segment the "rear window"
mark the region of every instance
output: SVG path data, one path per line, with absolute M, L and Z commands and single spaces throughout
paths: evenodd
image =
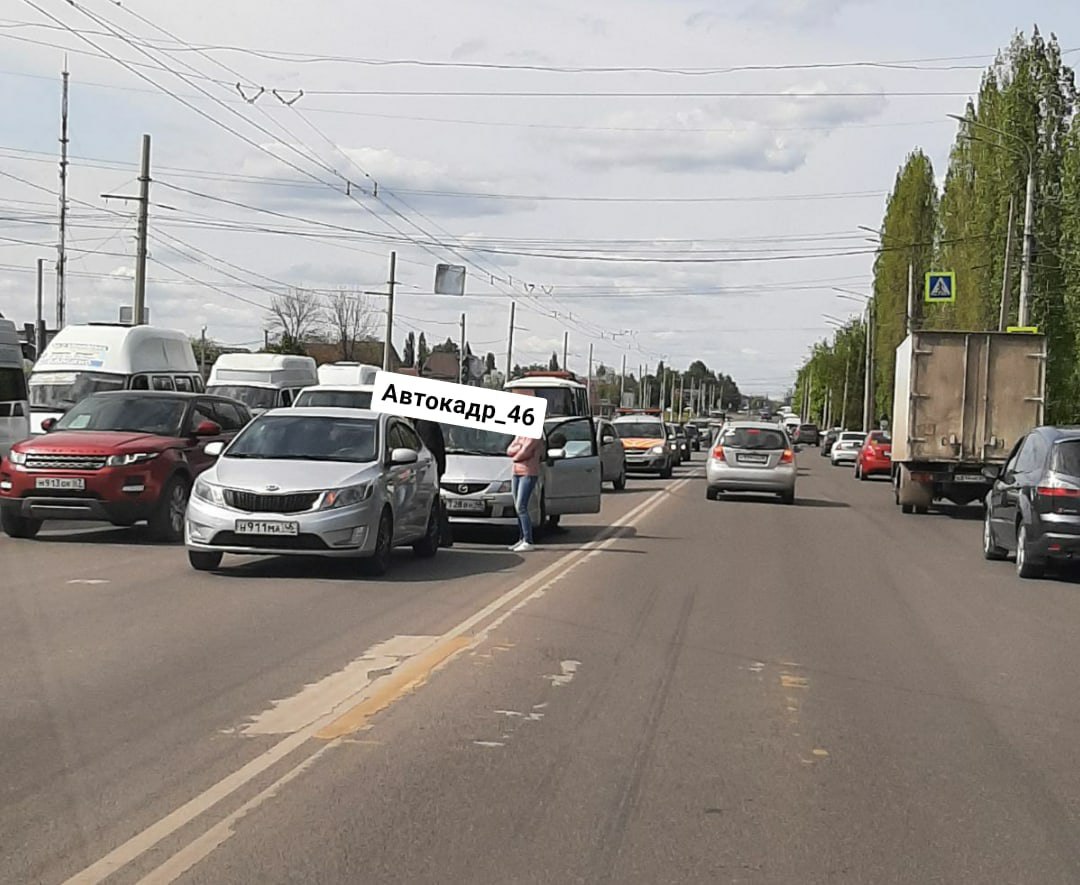
M 0 402 L 21 401 L 28 400 L 28 391 L 26 377 L 22 369 L 16 368 L 5 368 L 0 370 Z
M 735 428 L 725 432 L 721 445 L 742 449 L 778 450 L 787 448 L 788 443 L 785 435 L 778 430 L 751 428 Z
M 1056 444 L 1053 452 L 1051 468 L 1054 472 L 1073 477 L 1080 477 L 1080 439 L 1063 441 Z
M 844 442 L 862 442 L 865 438 L 864 434 L 858 433 L 844 433 L 840 436 L 840 440 Z
M 818 426 L 811 424 L 803 424 L 800 428 L 801 431 L 810 432 L 818 432 Z
M 875 431 L 870 434 L 870 441 L 876 444 L 891 444 L 891 436 L 888 432 L 882 431 Z

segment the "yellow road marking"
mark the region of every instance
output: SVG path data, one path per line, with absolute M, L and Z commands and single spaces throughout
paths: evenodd
M 450 638 L 438 644 L 429 652 L 410 661 L 386 678 L 385 684 L 377 685 L 375 692 L 357 704 L 337 719 L 316 733 L 314 737 L 321 740 L 333 740 L 358 731 L 365 726 L 370 717 L 424 684 L 435 669 L 471 643 L 472 639 L 466 635 Z
M 802 677 L 792 676 L 788 674 L 784 674 L 780 676 L 781 685 L 785 688 L 808 688 L 808 680 Z

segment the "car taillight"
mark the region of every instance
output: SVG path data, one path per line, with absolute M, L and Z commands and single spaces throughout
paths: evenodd
M 723 459 L 724 455 L 724 451 L 723 446 L 717 444 L 712 450 L 712 457 L 716 459 Z
M 1037 493 L 1040 497 L 1061 498 L 1080 498 L 1080 489 L 1061 487 L 1051 487 L 1041 486 L 1037 488 Z
M 790 449 L 786 449 L 781 456 L 780 463 L 794 463 L 794 452 Z

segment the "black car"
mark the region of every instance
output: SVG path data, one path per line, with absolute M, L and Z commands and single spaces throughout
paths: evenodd
M 830 454 L 832 447 L 838 438 L 840 431 L 833 429 L 827 432 L 822 439 L 820 448 L 821 448 L 820 454 L 824 457 L 826 457 Z
M 795 442 L 802 445 L 818 446 L 820 442 L 820 431 L 817 425 L 809 423 L 800 425 L 796 433 L 796 437 Z
M 1017 574 L 1023 578 L 1041 577 L 1050 561 L 1073 561 L 1080 553 L 1080 428 L 1039 427 L 1033 430 L 1018 442 L 1001 469 L 987 468 L 987 476 L 993 475 L 993 484 L 986 497 L 983 539 L 984 557 L 999 561 L 1015 551 Z
M 701 451 L 702 445 L 701 430 L 695 424 L 686 424 L 684 427 L 685 433 L 693 451 Z

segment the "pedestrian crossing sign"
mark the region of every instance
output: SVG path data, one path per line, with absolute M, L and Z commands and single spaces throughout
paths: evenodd
M 954 302 L 956 297 L 955 272 L 930 272 L 926 274 L 925 291 L 925 302 L 930 303 L 937 303 L 941 302 L 950 303 Z

